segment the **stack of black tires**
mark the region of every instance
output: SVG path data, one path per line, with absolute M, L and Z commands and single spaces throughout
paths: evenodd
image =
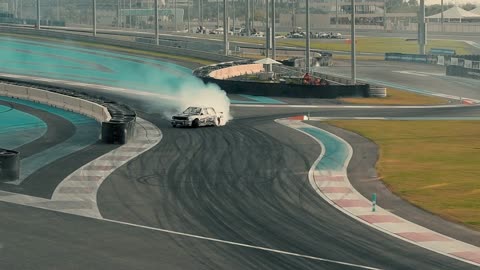
M 136 113 L 132 109 L 125 105 L 112 102 L 106 102 L 104 105 L 106 106 L 111 116 L 111 120 L 107 122 L 102 122 L 102 142 L 110 144 L 124 144 L 128 142 L 134 136 L 136 119 Z
M 17 180 L 19 178 L 20 168 L 20 162 L 19 153 L 15 151 L 3 149 L 0 148 L 0 182 L 4 182 Z

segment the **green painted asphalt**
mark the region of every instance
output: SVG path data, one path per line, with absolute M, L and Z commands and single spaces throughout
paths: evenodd
M 47 126 L 42 120 L 34 116 L 7 106 L 0 105 L 0 148 L 9 149 L 14 149 L 37 139 L 45 134 Z
M 185 85 L 192 87 L 192 82 L 200 86 L 201 81 L 191 75 L 191 70 L 180 66 L 146 57 L 112 53 L 96 49 L 89 49 L 45 42 L 35 42 L 21 39 L 6 37 L 0 37 L 0 57 L 2 61 L 0 72 L 76 81 L 142 90 L 167 94 L 182 90 Z

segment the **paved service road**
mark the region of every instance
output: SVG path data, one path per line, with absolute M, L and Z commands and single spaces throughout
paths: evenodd
M 480 80 L 450 76 L 445 76 L 445 67 L 441 66 L 421 64 L 414 64 L 401 62 L 387 61 L 358 61 L 357 70 L 357 79 L 369 81 L 376 83 L 384 84 L 389 87 L 415 91 L 427 91 L 474 99 L 480 99 Z M 350 76 L 350 63 L 347 61 L 336 61 L 335 65 L 331 67 L 317 67 L 315 71 Z

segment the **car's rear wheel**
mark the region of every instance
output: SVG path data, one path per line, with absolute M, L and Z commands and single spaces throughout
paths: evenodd
M 175 128 L 177 125 L 174 123 L 172 123 L 172 127 Z
M 192 127 L 196 128 L 199 127 L 199 119 L 195 119 L 192 123 Z

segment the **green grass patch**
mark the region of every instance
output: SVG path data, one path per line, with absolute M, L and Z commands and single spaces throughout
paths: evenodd
M 377 166 L 378 173 L 391 191 L 417 206 L 450 220 L 464 224 L 476 230 L 480 230 L 480 122 L 476 121 L 382 121 L 378 120 L 364 121 L 341 120 L 337 121 L 329 121 L 328 123 L 357 133 L 372 140 L 380 146 L 380 156 Z
M 448 104 L 449 100 L 444 98 L 432 96 L 418 94 L 411 92 L 394 89 L 390 88 L 387 88 L 387 97 L 385 98 L 340 98 L 341 101 L 347 103 L 351 104 L 366 105 L 437 105 Z
M 419 47 L 416 41 L 408 41 L 404 38 L 384 37 L 361 37 L 357 39 L 357 52 L 374 53 L 384 53 L 389 52 L 408 53 L 415 54 L 419 53 Z M 457 54 L 470 54 L 476 51 L 474 47 L 462 41 L 454 40 L 428 40 L 426 47 L 427 51 L 433 48 L 442 48 L 455 50 Z M 351 46 L 346 39 L 337 40 L 315 39 L 311 39 L 311 49 L 338 51 L 350 51 Z M 276 46 L 305 47 L 305 39 L 276 39 Z M 264 44 L 266 39 L 260 38 L 235 37 L 230 37 L 230 41 L 236 41 L 254 44 Z M 208 38 L 221 39 L 219 36 L 212 35 Z
M 57 42 L 59 41 L 67 45 L 77 46 L 79 47 L 96 48 L 104 50 L 113 51 L 132 54 L 148 56 L 154 58 L 167 59 L 175 61 L 184 62 L 195 63 L 201 65 L 208 65 L 213 64 L 218 62 L 212 61 L 193 57 L 181 56 L 165 53 L 156 52 L 134 49 L 124 47 L 108 45 L 101 44 L 81 41 L 74 41 L 55 38 L 47 38 L 43 37 L 31 36 L 16 34 L 0 34 L 0 35 L 5 36 L 10 36 L 14 37 L 23 38 L 28 37 L 29 39 L 36 40 L 53 42 Z

